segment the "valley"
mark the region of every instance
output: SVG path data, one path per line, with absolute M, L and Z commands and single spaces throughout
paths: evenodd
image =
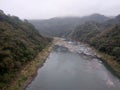
M 119 90 L 120 88 L 120 29 L 120 15 L 111 18 L 100 14 L 93 14 L 88 16 L 78 17 L 55 17 L 50 19 L 36 20 L 22 20 L 18 17 L 5 14 L 1 9 L 0 12 L 0 73 L 0 90 L 40 90 L 81 90 L 79 89 L 88 90 Z

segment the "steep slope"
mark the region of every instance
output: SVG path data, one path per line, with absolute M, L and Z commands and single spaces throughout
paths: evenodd
M 14 16 L 9 16 L 5 15 L 1 10 L 0 13 L 0 88 L 5 86 L 6 84 L 10 82 L 10 81 L 15 75 L 15 73 L 19 71 L 24 65 L 35 57 L 39 51 L 41 51 L 50 41 L 49 39 L 42 36 L 39 33 L 34 27 L 34 26 L 29 23 L 28 22 L 27 20 L 23 21 L 21 21 L 18 17 Z
M 88 22 L 84 24 L 79 26 L 69 34 L 69 38 L 73 39 L 87 43 L 95 48 L 99 51 L 103 53 L 102 54 L 103 58 L 107 59 L 105 60 L 108 64 L 109 65 L 110 65 L 115 72 L 120 78 L 120 17 L 118 16 L 113 19 L 106 21 L 102 23 Z
M 39 31 L 40 32 L 45 35 L 50 36 L 55 36 L 62 37 L 62 36 L 64 37 L 68 35 L 75 27 L 81 24 L 83 24 L 87 21 L 91 21 L 100 22 L 100 23 L 105 21 L 108 20 L 109 20 L 109 18 L 103 15 L 97 14 L 93 14 L 93 15 L 82 17 L 63 17 L 53 18 L 45 20 L 29 20 L 34 26 L 35 24 L 35 26 Z
M 94 22 L 87 22 L 81 25 L 76 28 L 74 29 L 76 30 L 74 30 L 67 36 L 73 39 L 78 40 L 85 42 L 88 42 L 90 38 L 95 37 L 98 33 L 102 32 L 100 30 L 102 29 L 102 25 L 98 23 Z
M 85 42 L 86 42 L 92 45 L 101 51 L 102 51 L 108 54 L 116 56 L 116 58 L 119 58 L 117 54 L 114 53 L 113 55 L 113 51 L 117 48 L 117 49 L 120 48 L 120 27 L 119 29 L 120 25 L 120 17 L 119 15 L 117 16 L 113 19 L 106 21 L 102 23 L 91 22 L 87 22 L 79 26 L 74 30 L 69 35 L 70 38 Z M 118 52 L 120 51 L 118 50 L 117 50 Z
M 120 63 L 120 24 L 119 24 L 115 26 L 110 29 L 107 29 L 102 32 L 98 35 L 90 40 L 90 44 L 100 51 L 104 52 L 110 55 L 115 56 L 115 60 L 119 63 Z

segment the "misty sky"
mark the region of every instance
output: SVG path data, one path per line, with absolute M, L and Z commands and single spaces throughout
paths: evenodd
M 7 14 L 15 15 L 23 19 L 25 18 L 28 19 L 43 19 L 55 17 L 66 16 L 80 16 L 89 15 L 94 13 L 98 13 L 103 14 L 109 16 L 114 16 L 120 14 L 120 0 L 0 0 L 0 9 L 1 9 Z

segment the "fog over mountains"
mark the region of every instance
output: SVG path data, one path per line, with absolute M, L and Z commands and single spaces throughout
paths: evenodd
M 103 15 L 97 14 L 93 14 L 89 16 L 79 17 L 57 17 L 49 19 L 41 20 L 29 20 L 29 22 L 33 24 L 39 31 L 41 34 L 48 36 L 61 36 L 63 37 L 67 35 L 73 30 L 74 30 L 75 27 L 81 24 L 84 24 L 85 22 L 92 21 L 101 23 L 110 19 L 110 18 Z

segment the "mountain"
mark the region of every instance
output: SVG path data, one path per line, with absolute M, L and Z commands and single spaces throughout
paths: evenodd
M 120 62 L 120 54 L 119 56 L 120 52 L 120 24 L 118 24 L 113 27 L 109 29 L 107 29 L 103 31 L 97 35 L 96 36 L 96 37 L 91 38 L 90 43 L 90 44 L 100 51 L 104 52 L 115 57 L 115 59 L 119 64 Z
M 69 39 L 72 39 L 80 41 L 88 44 L 93 47 L 98 51 L 99 51 L 99 52 L 101 56 L 101 60 L 103 60 L 103 61 L 114 73 L 116 75 L 119 77 L 120 77 L 120 15 L 116 16 L 116 17 L 100 23 L 96 22 L 87 22 L 83 24 L 76 27 L 68 36 Z
M 120 49 L 120 15 L 119 15 L 114 18 L 106 21 L 102 23 L 91 22 L 87 22 L 81 25 L 80 25 L 68 35 L 68 37 L 79 41 L 85 42 L 89 44 L 94 47 L 100 51 L 105 53 L 114 57 L 115 60 L 119 63 L 120 63 L 120 55 L 119 57 Z
M 88 21 L 91 21 L 100 22 L 100 23 L 105 21 L 108 20 L 109 20 L 109 18 L 103 15 L 97 14 L 93 14 L 93 15 L 82 17 L 58 17 L 45 20 L 29 20 L 30 24 L 31 23 L 38 29 L 40 33 L 47 36 L 51 36 L 64 37 L 68 35 L 72 30 L 74 30 L 75 27 L 79 25 L 83 24 Z
M 44 37 L 39 34 L 39 33 L 32 24 L 30 24 L 27 20 L 21 21 L 18 17 L 14 16 L 12 16 L 4 14 L 4 12 L 0 10 L 0 88 L 4 87 L 7 83 L 9 83 L 12 78 L 16 75 L 15 73 L 21 69 L 27 63 L 33 59 L 38 53 L 40 51 L 50 42 L 50 39 Z
M 103 23 L 105 25 L 109 27 L 120 23 L 120 15 L 119 15 L 115 17 L 111 19 L 110 19 Z
M 90 21 L 88 21 L 83 24 L 78 25 L 68 36 L 78 40 L 85 41 L 89 41 L 91 35 L 91 38 L 95 36 L 96 35 L 98 34 L 96 33 L 100 33 L 104 31 L 112 28 L 115 27 L 115 26 L 120 24 L 120 15 L 117 16 L 111 19 L 106 20 L 102 22 Z M 93 15 L 91 17 L 95 16 L 94 17 L 96 16 L 96 18 L 98 15 L 99 16 L 98 14 L 97 16 L 95 15 Z M 89 38 L 84 38 L 87 37 Z
M 110 18 L 100 14 L 93 14 L 91 15 L 82 17 L 81 20 L 85 21 L 83 22 L 89 21 L 93 21 L 101 23 L 106 21 L 110 19 Z
M 83 41 L 84 42 L 88 42 L 90 38 L 94 37 L 96 35 L 101 32 L 102 27 L 103 28 L 101 24 L 100 23 L 92 22 L 87 22 L 85 23 L 80 25 L 75 28 L 76 29 L 72 31 L 67 37 L 69 37 L 73 39 Z
M 73 18 L 54 18 L 46 20 L 29 20 L 29 22 L 31 22 L 40 32 L 41 33 L 44 35 L 53 36 L 63 36 L 68 34 L 68 32 L 70 32 L 74 27 L 75 29 L 76 25 L 78 22 L 79 21 L 78 18 L 74 17 L 76 18 L 71 17 Z

